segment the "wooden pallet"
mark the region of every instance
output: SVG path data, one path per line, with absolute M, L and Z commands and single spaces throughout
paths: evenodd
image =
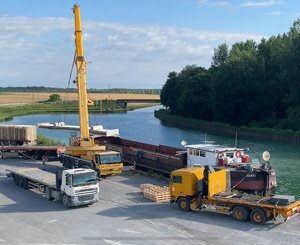
M 156 202 L 169 202 L 170 200 L 170 196 L 169 187 L 163 186 L 163 187 L 147 183 L 148 184 L 143 184 L 139 187 L 141 187 L 142 194 L 143 193 L 145 198 L 149 199 Z

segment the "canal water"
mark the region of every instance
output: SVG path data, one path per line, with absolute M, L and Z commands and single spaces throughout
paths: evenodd
M 121 138 L 139 141 L 152 144 L 159 144 L 178 147 L 181 147 L 181 141 L 184 140 L 189 144 L 203 143 L 204 140 L 213 141 L 217 144 L 231 146 L 235 146 L 235 136 L 230 137 L 226 137 L 207 133 L 202 131 L 196 130 L 178 128 L 164 125 L 159 120 L 154 117 L 154 110 L 160 107 L 150 107 L 132 111 L 125 113 L 120 113 L 97 115 L 90 115 L 90 124 L 95 125 L 102 124 L 104 128 L 111 129 L 119 128 Z M 277 193 L 295 195 L 300 199 L 300 145 L 284 143 L 277 143 L 269 141 L 264 141 L 249 139 L 238 139 L 237 144 L 238 147 L 249 147 L 249 151 L 250 159 L 257 159 L 262 162 L 262 153 L 267 150 L 271 155 L 271 164 L 276 168 L 277 174 L 277 180 L 278 184 Z M 56 122 L 63 121 L 67 124 L 78 125 L 79 116 L 75 114 L 44 114 L 42 115 L 33 115 L 16 117 L 11 121 L 5 124 L 35 124 L 43 122 Z M 63 143 L 68 144 L 68 139 L 74 132 L 58 130 L 38 129 L 38 132 L 46 136 L 54 139 L 58 139 Z

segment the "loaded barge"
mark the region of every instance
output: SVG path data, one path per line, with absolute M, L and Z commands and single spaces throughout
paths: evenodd
M 249 156 L 245 154 L 245 150 L 241 148 L 225 147 L 210 144 L 186 145 L 184 149 L 162 145 L 155 145 L 124 139 L 120 137 L 95 137 L 96 144 L 104 144 L 108 148 L 122 153 L 123 162 L 134 166 L 138 169 L 156 171 L 165 174 L 169 176 L 172 171 L 182 168 L 188 167 L 209 165 L 217 169 L 221 169 L 225 168 L 230 170 L 228 180 L 230 181 L 232 190 L 236 190 L 250 193 L 268 195 L 277 186 L 275 170 L 267 160 L 261 164 L 256 165 L 249 163 Z

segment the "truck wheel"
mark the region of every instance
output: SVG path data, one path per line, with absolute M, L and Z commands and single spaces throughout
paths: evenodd
M 23 188 L 24 186 L 24 178 L 23 177 L 19 177 L 19 184 L 20 182 L 19 186 Z
M 261 209 L 257 208 L 253 210 L 252 211 L 250 215 L 250 218 L 252 222 L 252 223 L 257 224 L 263 224 L 265 223 L 267 219 L 265 211 Z
M 45 197 L 48 198 L 46 199 L 50 201 L 54 199 L 53 198 L 51 195 L 51 189 L 48 187 L 46 187 L 45 190 Z
M 249 210 L 245 207 L 241 206 L 237 206 L 233 208 L 232 212 L 232 216 L 236 221 L 243 222 L 249 219 Z
M 179 198 L 179 199 L 177 203 L 178 203 L 178 206 L 181 210 L 186 212 L 190 211 L 190 202 L 189 198 L 183 197 Z
M 14 175 L 13 180 L 14 180 L 14 184 L 17 185 L 18 185 L 18 176 L 16 175 Z
M 22 178 L 22 186 L 24 189 L 28 189 L 28 180 L 26 178 Z
M 68 159 L 68 164 L 67 162 L 68 169 L 74 169 L 74 165 L 72 159 Z
M 62 198 L 62 202 L 64 206 L 69 207 L 69 197 L 68 196 L 64 194 Z
M 22 185 L 22 181 L 20 176 L 17 176 L 17 186 L 21 187 Z

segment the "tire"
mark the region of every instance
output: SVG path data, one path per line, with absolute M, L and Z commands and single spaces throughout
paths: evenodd
M 243 222 L 249 219 L 249 209 L 243 206 L 237 206 L 233 208 L 232 212 L 232 216 L 234 220 L 241 222 Z
M 66 158 L 66 167 L 67 169 L 71 169 L 71 165 L 70 160 L 69 158 Z
M 253 210 L 252 211 L 250 215 L 251 222 L 255 224 L 260 224 L 260 225 L 264 224 L 267 220 L 267 216 L 265 211 L 259 208 L 257 208 Z
M 19 186 L 23 188 L 24 188 L 24 182 L 25 182 L 23 177 L 19 177 Z
M 190 199 L 186 197 L 180 197 L 177 203 L 178 203 L 178 206 L 181 211 L 185 211 L 186 212 L 190 211 Z
M 28 188 L 28 180 L 26 178 L 22 178 L 22 187 L 27 190 Z
M 19 176 L 17 176 L 17 186 L 21 187 L 22 183 L 21 177 Z
M 64 194 L 62 198 L 62 202 L 65 207 L 69 207 L 70 206 L 69 201 L 69 197 L 68 196 Z
M 54 199 L 53 198 L 51 195 L 51 189 L 48 187 L 46 187 L 45 190 L 45 197 L 48 198 L 46 199 L 50 201 Z
M 19 176 L 15 175 L 13 177 L 14 184 L 17 185 L 18 185 L 18 177 Z

